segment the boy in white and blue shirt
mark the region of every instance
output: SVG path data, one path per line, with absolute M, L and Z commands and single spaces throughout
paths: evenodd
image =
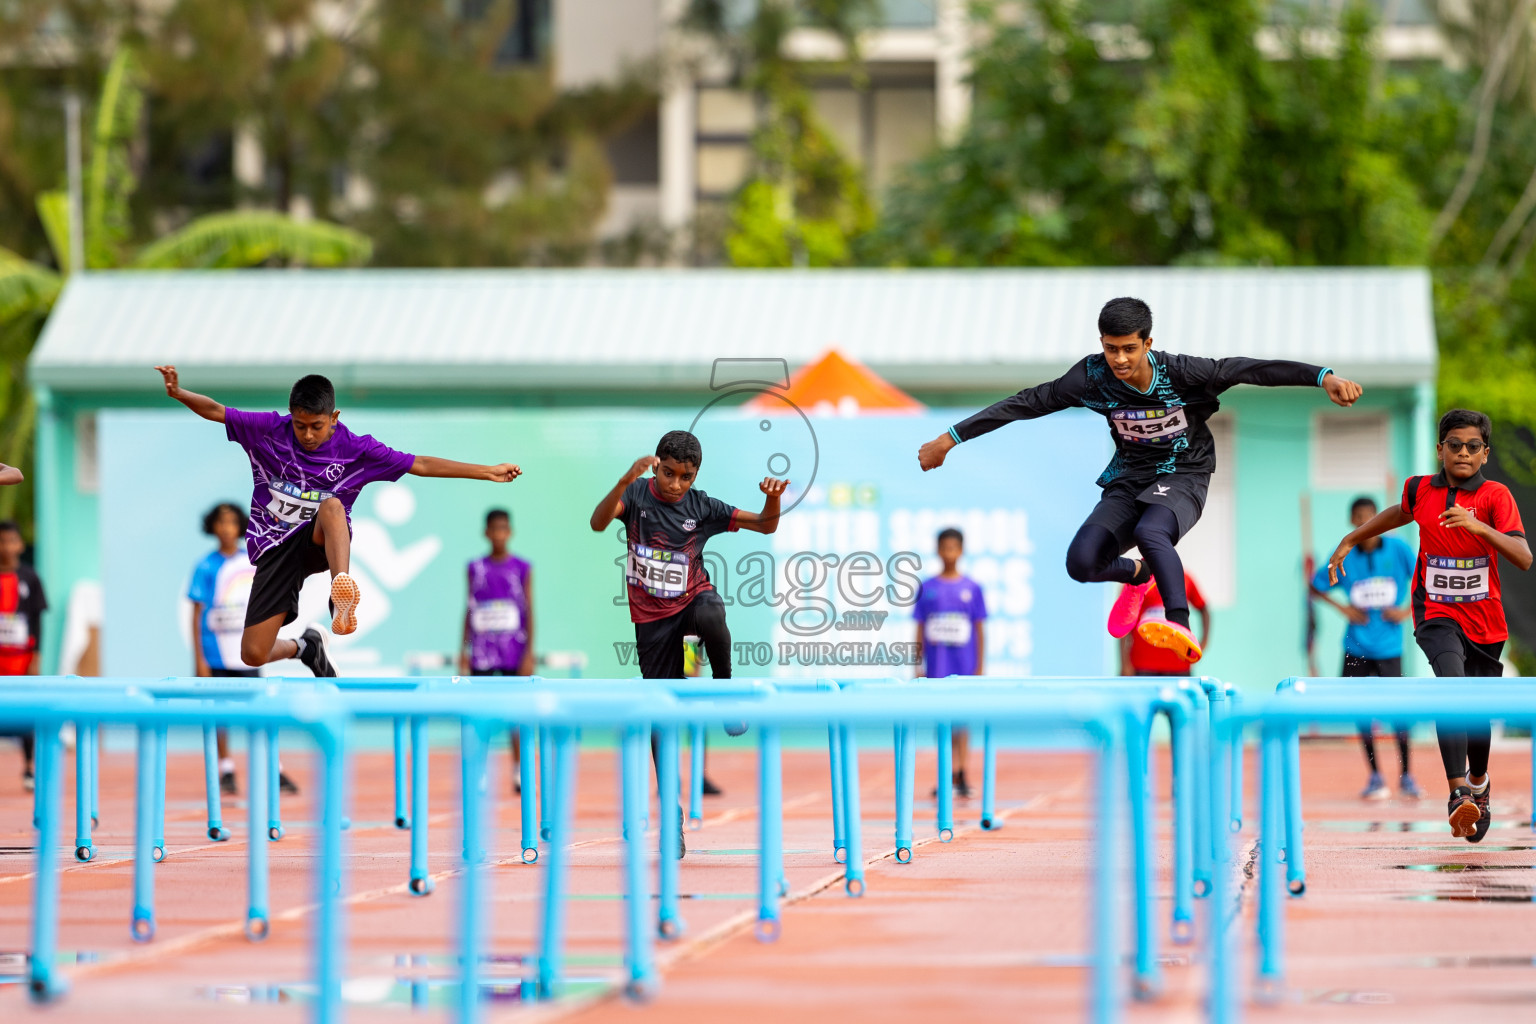
M 1407 543 L 1391 535 L 1366 540 L 1349 552 L 1344 561 L 1344 573 L 1337 588 L 1330 585 L 1327 565 L 1321 566 L 1311 583 L 1312 595 L 1339 610 L 1348 620 L 1344 638 L 1343 677 L 1398 677 L 1402 676 L 1403 623 L 1411 619 L 1410 588 L 1417 557 Z M 1391 794 L 1378 768 L 1371 723 L 1366 721 L 1359 728 L 1370 771 L 1368 782 L 1361 795 L 1366 800 L 1386 799 Z M 1403 796 L 1416 799 L 1422 795 L 1410 771 L 1409 733 L 1405 724 L 1396 728 L 1401 770 L 1399 790 Z M 1370 520 L 1378 511 L 1375 500 L 1360 496 L 1351 505 L 1351 522 L 1357 527 Z M 1328 593 L 1334 588 L 1347 591 L 1347 604 Z

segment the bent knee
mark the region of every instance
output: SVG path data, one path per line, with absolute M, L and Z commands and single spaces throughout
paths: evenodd
M 267 663 L 270 649 L 263 649 L 256 643 L 243 640 L 240 653 L 241 659 L 247 666 L 258 667 Z
M 1073 580 L 1081 583 L 1092 582 L 1096 567 L 1091 560 L 1069 550 L 1065 563 L 1067 575 Z
M 339 498 L 333 496 L 323 499 L 320 503 L 318 509 L 318 514 L 323 515 L 345 515 L 345 508 Z
M 726 614 L 723 602 L 719 600 L 696 600 L 693 617 L 695 626 L 699 631 L 702 638 L 705 634 L 718 635 L 727 629 Z

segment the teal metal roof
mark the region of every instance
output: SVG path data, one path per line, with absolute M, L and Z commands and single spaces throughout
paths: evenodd
M 1093 269 L 765 271 L 727 270 L 591 270 L 90 272 L 71 279 L 31 359 L 33 382 L 64 390 L 144 388 L 154 383 L 149 366 L 175 362 L 195 387 L 286 386 L 301 372 L 325 372 L 345 386 L 383 388 L 546 389 L 707 387 L 714 358 L 782 358 L 796 367 L 834 346 L 901 387 L 925 389 L 1015 387 L 1054 376 L 1095 347 L 1097 310 L 1112 296 L 1137 295 L 1152 304 L 1159 347 L 1217 357 L 1239 354 L 1323 363 L 1371 384 L 1410 384 L 1432 379 L 1437 365 L 1429 275 L 1417 268 L 1267 269 Z

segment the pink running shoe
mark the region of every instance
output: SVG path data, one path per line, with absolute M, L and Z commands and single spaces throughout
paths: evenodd
M 1170 621 L 1155 619 L 1142 623 L 1137 629 L 1138 636 L 1153 646 L 1173 651 L 1191 665 L 1200 661 L 1204 655 L 1201 646 L 1190 631 L 1181 625 Z
M 1123 638 L 1135 630 L 1139 621 L 1147 593 L 1153 584 L 1149 582 L 1139 585 L 1124 584 L 1111 610 L 1108 621 L 1108 632 L 1116 639 Z

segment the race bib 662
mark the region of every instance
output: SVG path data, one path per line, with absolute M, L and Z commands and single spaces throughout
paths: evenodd
M 1490 596 L 1490 559 L 1485 556 L 1462 558 L 1427 556 L 1424 574 L 1424 588 L 1427 599 L 1435 601 L 1454 603 L 1485 600 Z

